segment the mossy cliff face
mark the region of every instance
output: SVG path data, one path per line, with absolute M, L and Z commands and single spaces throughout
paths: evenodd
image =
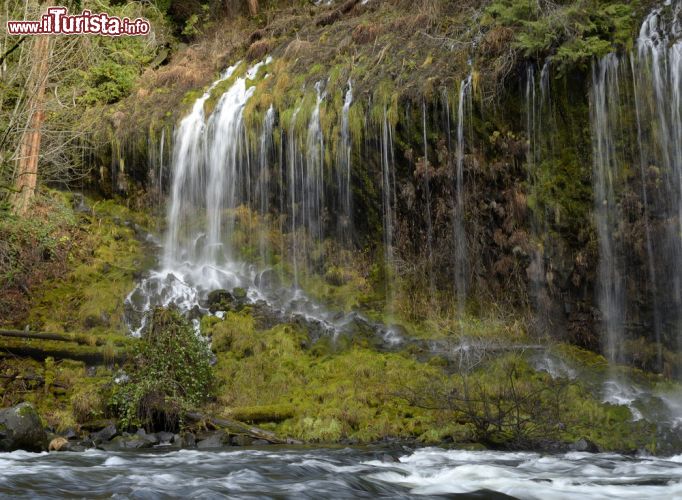
M 406 323 L 456 316 L 455 310 L 478 314 L 494 302 L 503 314 L 527 317 L 529 330 L 558 337 L 592 349 L 602 348 L 594 287 L 599 250 L 593 220 L 592 166 L 589 103 L 591 63 L 606 53 L 631 50 L 641 20 L 655 2 L 558 2 L 550 6 L 514 0 L 481 2 L 346 2 L 329 6 L 284 9 L 276 1 L 266 7 L 261 19 L 220 18 L 233 35 L 232 47 L 218 57 L 209 50 L 220 36 L 208 29 L 193 48 L 175 55 L 170 64 L 144 77 L 136 94 L 111 109 L 113 148 L 101 151 L 106 177 L 117 179 L 113 191 L 122 190 L 141 202 L 157 204 L 168 190 L 172 127 L 223 68 L 241 61 L 231 77 L 214 88 L 204 110 L 210 114 L 220 94 L 252 64 L 273 57 L 246 84 L 255 88 L 244 110 L 245 133 L 252 150 L 250 162 L 256 161 L 264 117 L 271 106 L 275 111 L 271 176 L 287 170 L 286 150 L 292 140 L 304 152 L 309 118 L 317 103 L 315 84 L 320 84 L 324 96 L 318 113 L 324 141 L 325 199 L 335 200 L 343 100 L 351 82 L 354 97 L 347 118 L 351 140 L 352 242 L 336 240 L 338 203 L 330 200 L 323 215 L 325 240 L 313 253 L 311 285 L 333 275 L 359 276 L 361 293 L 344 302 L 364 305 L 374 314 L 388 294 L 393 304 L 387 312 Z M 276 231 L 287 227 L 287 212 L 278 212 L 284 194 L 272 192 L 268 217 L 259 221 L 275 228 L 269 239 L 272 263 L 285 273 L 291 271 L 291 236 L 276 236 Z M 633 340 L 649 338 L 651 307 L 644 298 L 633 300 Z M 382 136 L 388 127 L 392 139 L 391 194 L 385 197 Z M 233 239 L 245 258 L 258 261 L 257 247 L 247 228 Z M 458 161 L 463 170 L 461 234 L 454 235 Z M 392 259 L 399 269 L 386 264 L 386 200 L 392 204 Z M 463 106 L 463 144 L 458 138 L 460 87 L 469 79 Z M 466 238 L 465 266 L 453 247 Z M 458 274 L 465 274 L 466 294 L 455 290 Z M 362 258 L 349 260 L 341 257 L 345 250 L 362 254 Z M 635 256 L 641 239 L 634 236 L 630 255 Z M 629 264 L 642 269 L 639 256 Z M 147 116 L 139 112 L 148 105 L 153 111 Z M 239 217 L 253 225 L 254 216 Z

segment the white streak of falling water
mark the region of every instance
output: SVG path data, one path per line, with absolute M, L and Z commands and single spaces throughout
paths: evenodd
M 428 159 L 427 122 L 427 114 L 425 100 L 422 101 L 423 121 L 424 170 L 424 186 L 426 201 L 426 211 L 425 209 L 427 228 L 427 268 L 430 296 L 435 298 L 435 289 L 433 267 L 433 233 L 431 209 L 430 165 Z
M 387 277 L 386 284 L 386 298 L 389 308 L 392 302 L 394 266 L 394 254 L 393 243 L 395 220 L 395 207 L 396 203 L 395 186 L 395 171 L 393 137 L 393 129 L 387 118 L 387 112 L 384 108 L 380 142 L 382 175 L 381 179 L 382 198 L 384 253 L 386 273 Z
M 308 229 L 314 243 L 322 241 L 322 213 L 324 186 L 324 138 L 320 123 L 320 106 L 325 95 L 322 91 L 322 82 L 317 82 L 315 86 L 317 94 L 316 104 L 309 121 L 306 145 L 306 170 L 304 176 L 305 190 L 303 198 L 304 214 Z
M 526 113 L 526 132 L 528 139 L 527 164 L 527 171 L 529 185 L 532 192 L 536 191 L 540 167 L 543 159 L 543 145 L 547 142 L 551 142 L 552 130 L 547 124 L 543 123 L 543 112 L 552 112 L 547 109 L 550 98 L 549 61 L 546 61 L 540 73 L 540 96 L 536 90 L 535 68 L 531 65 L 527 67 L 525 101 Z M 531 212 L 530 219 L 530 224 L 534 242 L 529 270 L 530 294 L 534 311 L 534 326 L 537 334 L 547 334 L 549 330 L 551 321 L 549 312 L 545 270 L 543 237 L 548 231 L 546 215 L 544 211 L 540 212 L 543 207 L 536 205 L 536 209 Z
M 341 241 L 344 245 L 349 246 L 352 238 L 352 231 L 353 229 L 351 207 L 351 140 L 349 126 L 349 111 L 353 100 L 352 83 L 349 79 L 342 110 L 341 130 L 340 141 L 337 156 L 337 164 L 336 169 L 337 175 L 338 197 L 340 202 L 341 212 L 339 215 L 339 234 Z
M 616 135 L 620 129 L 619 113 L 621 109 L 619 71 L 621 62 L 615 54 L 609 54 L 592 66 L 592 102 L 590 107 L 593 143 L 593 171 L 595 214 L 599 243 L 598 302 L 602 317 L 602 326 L 605 341 L 604 345 L 607 358 L 613 363 L 622 362 L 622 348 L 624 339 L 625 301 L 620 246 L 614 236 L 621 222 L 621 217 L 615 194 L 617 178 L 623 163 L 617 147 Z
M 166 237 L 164 257 L 164 267 L 171 268 L 177 261 L 189 259 L 192 255 L 182 255 L 180 246 L 181 240 L 180 230 L 184 227 L 188 214 L 199 201 L 201 184 L 199 177 L 195 174 L 200 170 L 202 159 L 201 150 L 205 128 L 204 104 L 209 97 L 212 89 L 220 82 L 230 77 L 238 65 L 234 65 L 227 69 L 220 79 L 213 83 L 209 88 L 194 104 L 191 111 L 181 122 L 174 135 L 173 169 L 173 178 L 170 195 L 170 202 L 167 218 L 169 225 Z
M 260 216 L 259 247 L 260 254 L 263 264 L 269 263 L 269 246 L 267 240 L 268 231 L 266 218 L 269 211 L 269 198 L 271 186 L 271 181 L 270 162 L 274 146 L 273 141 L 273 131 L 275 116 L 275 111 L 273 106 L 271 105 L 266 113 L 263 123 L 259 145 L 259 151 L 256 194 L 256 201 Z
M 240 179 L 250 181 L 248 166 L 246 172 L 239 171 L 243 166 L 241 159 L 246 157 L 247 147 L 242 118 L 244 106 L 255 90 L 255 85 L 247 88 L 245 80 L 254 78 L 261 64 L 260 63 L 249 69 L 245 77 L 238 78 L 232 86 L 220 98 L 209 120 L 206 138 L 206 159 L 207 181 L 205 189 L 207 228 L 206 227 L 207 240 L 203 255 L 204 263 L 211 265 L 221 264 L 232 257 L 232 250 L 229 244 L 234 227 L 234 215 L 228 212 L 227 228 L 223 228 L 223 210 L 236 208 L 242 201 L 239 196 L 238 185 Z M 250 192 L 247 186 L 246 193 Z
M 682 346 L 682 239 L 682 2 L 667 0 L 662 8 L 654 9 L 642 24 L 637 42 L 637 57 L 633 65 L 637 111 L 638 138 L 642 157 L 640 161 L 641 169 L 653 164 L 662 170 L 664 179 L 663 183 L 665 210 L 671 220 L 667 227 L 665 251 L 649 258 L 667 267 L 663 278 L 665 283 L 661 290 L 665 290 L 668 303 L 666 317 L 654 318 L 656 330 L 663 329 L 663 325 L 672 325 L 673 331 L 668 335 L 677 339 L 678 349 Z M 654 296 L 654 313 L 663 314 Z M 647 251 L 657 252 L 649 238 Z M 659 282 L 653 281 L 654 295 Z M 643 181 L 643 195 L 646 195 L 646 186 Z M 663 334 L 656 331 L 658 339 Z
M 299 153 L 296 140 L 295 127 L 295 123 L 301 107 L 297 107 L 292 115 L 290 127 L 287 136 L 287 153 L 289 200 L 288 199 L 291 220 L 290 225 L 290 232 L 292 240 L 292 251 L 291 262 L 293 270 L 293 283 L 295 288 L 298 288 L 299 279 L 298 276 L 298 246 L 299 248 L 297 226 L 298 222 L 297 215 L 297 205 L 301 202 L 297 195 L 300 190 L 297 186 L 299 175 L 297 175 L 297 165 L 299 162 Z
M 472 81 L 471 75 L 460 83 L 457 116 L 457 139 L 455 173 L 455 207 L 453 221 L 454 230 L 455 278 L 455 288 L 458 310 L 460 316 L 464 313 L 467 295 L 468 273 L 468 262 L 467 239 L 464 223 L 464 172 L 465 124 L 465 110 Z
M 643 218 L 645 233 L 647 256 L 647 268 L 649 283 L 649 287 L 652 298 L 653 306 L 653 320 L 654 332 L 657 344 L 657 369 L 662 368 L 662 347 L 661 343 L 662 325 L 662 319 L 659 301 L 657 300 L 658 292 L 658 288 L 655 261 L 655 257 L 651 233 L 651 227 L 649 211 L 649 200 L 647 186 L 647 162 L 643 137 L 642 118 L 642 106 L 639 88 L 635 57 L 631 56 L 631 67 L 633 79 L 634 91 L 635 109 L 637 125 L 637 141 L 639 153 L 639 159 L 641 190 L 643 209 Z

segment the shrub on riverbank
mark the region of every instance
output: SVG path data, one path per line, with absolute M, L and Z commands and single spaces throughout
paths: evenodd
M 111 401 L 116 413 L 124 426 L 143 426 L 148 429 L 161 430 L 176 430 L 182 419 L 183 413 L 197 406 L 208 398 L 214 377 L 210 365 L 210 351 L 205 341 L 195 334 L 191 325 L 177 310 L 158 308 L 153 313 L 151 325 L 137 345 L 137 352 L 128 374 L 128 378 L 114 389 Z

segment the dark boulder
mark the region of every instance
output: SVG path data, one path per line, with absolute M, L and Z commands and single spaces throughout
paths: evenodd
M 253 444 L 254 440 L 252 437 L 245 435 L 236 435 L 231 437 L 231 444 L 234 446 L 249 446 Z
M 47 435 L 41 421 L 39 416 L 31 404 L 27 403 L 22 403 L 13 407 L 0 410 L 0 451 L 11 451 L 20 449 L 28 451 L 42 451 L 46 449 L 47 441 Z
M 196 439 L 195 435 L 190 432 L 185 432 L 180 437 L 179 444 L 181 448 L 194 448 L 197 446 Z
M 163 431 L 161 432 L 157 432 L 155 435 L 160 445 L 167 445 L 171 444 L 174 440 L 174 434 L 170 432 L 167 432 Z
M 231 306 L 235 301 L 234 297 L 231 293 L 224 289 L 212 290 L 208 295 L 206 303 L 210 311 L 214 312 L 222 310 L 229 310 Z
M 125 436 L 121 435 L 114 438 L 110 441 L 99 446 L 106 451 L 113 451 L 137 449 L 149 448 L 153 446 L 154 440 L 149 438 L 149 436 L 142 436 L 138 434 L 134 434 Z
M 113 438 L 118 434 L 117 428 L 116 428 L 115 424 L 110 424 L 106 426 L 106 427 L 99 431 L 94 433 L 90 436 L 93 441 L 98 442 L 104 442 L 109 441 Z
M 197 448 L 201 449 L 212 448 L 218 448 L 226 446 L 229 446 L 230 442 L 229 435 L 226 433 L 219 431 L 208 436 L 197 443 Z
M 600 451 L 598 446 L 593 442 L 585 438 L 581 438 L 575 442 L 570 445 L 569 448 L 572 451 L 593 453 L 597 453 Z

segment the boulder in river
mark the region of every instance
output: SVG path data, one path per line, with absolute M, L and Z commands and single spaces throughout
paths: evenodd
M 219 431 L 209 435 L 204 439 L 200 440 L 197 444 L 197 448 L 201 449 L 212 448 L 218 448 L 226 446 L 229 446 L 230 442 L 229 434 L 221 431 Z
M 118 433 L 116 426 L 113 423 L 108 425 L 101 430 L 92 434 L 91 437 L 92 440 L 98 442 L 104 442 L 109 441 L 117 435 Z
M 145 436 L 137 434 L 122 436 L 124 435 L 117 436 L 108 442 L 100 445 L 101 448 L 107 451 L 113 451 L 148 448 L 152 447 L 156 441 L 148 435 Z
M 600 451 L 597 445 L 591 441 L 585 438 L 581 438 L 575 442 L 570 445 L 569 448 L 572 451 L 593 453 L 597 453 Z
M 8 408 L 0 410 L 0 451 L 12 451 L 20 449 L 28 451 L 42 451 L 46 449 L 47 441 L 47 435 L 43 426 L 40 418 L 36 411 L 30 403 L 21 403 L 21 404 Z

